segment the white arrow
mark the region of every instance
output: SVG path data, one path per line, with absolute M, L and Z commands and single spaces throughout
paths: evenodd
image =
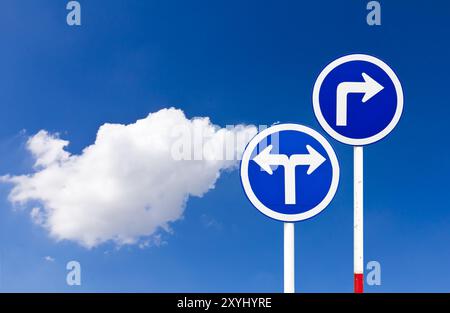
M 308 154 L 297 154 L 289 156 L 282 154 L 269 154 L 274 146 L 270 145 L 252 159 L 261 167 L 261 168 L 272 176 L 273 172 L 271 166 L 283 166 L 285 177 L 285 204 L 296 204 L 296 199 L 295 168 L 299 165 L 309 165 L 307 172 L 308 175 L 312 174 L 326 159 L 322 155 L 309 145 L 305 145 L 308 151 Z
M 349 93 L 364 93 L 362 100 L 363 104 L 366 102 L 385 88 L 368 75 L 366 73 L 362 73 L 362 76 L 365 82 L 343 82 L 339 84 L 337 88 L 336 113 L 336 126 L 347 126 L 347 97 Z

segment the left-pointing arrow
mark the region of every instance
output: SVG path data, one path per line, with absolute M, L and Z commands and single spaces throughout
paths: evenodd
M 262 151 L 256 156 L 253 159 L 261 168 L 269 174 L 272 175 L 273 173 L 271 166 L 279 166 L 277 165 L 285 166 L 288 162 L 289 160 L 287 156 L 283 154 L 271 154 L 272 148 L 273 150 L 273 145 L 269 145 Z

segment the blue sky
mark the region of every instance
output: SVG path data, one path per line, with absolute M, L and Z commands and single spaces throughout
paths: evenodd
M 42 129 L 58 133 L 71 142 L 67 150 L 76 154 L 94 141 L 98 127 L 105 123 L 132 123 L 159 109 L 173 106 L 182 109 L 188 117 L 209 116 L 213 123 L 223 126 L 236 123 L 269 124 L 279 121 L 305 124 L 323 133 L 313 115 L 311 94 L 315 78 L 327 63 L 345 54 L 366 53 L 381 58 L 395 70 L 403 86 L 405 101 L 403 116 L 395 130 L 385 139 L 365 149 L 365 259 L 380 261 L 382 268 L 382 286 L 366 287 L 367 292 L 450 292 L 450 241 L 449 160 L 450 150 L 445 139 L 448 133 L 449 100 L 447 92 L 450 46 L 448 42 L 450 5 L 443 1 L 434 3 L 402 1 L 382 1 L 382 27 L 369 27 L 366 23 L 366 1 L 137 1 L 82 1 L 82 26 L 68 27 L 64 1 L 24 1 L 4 0 L 0 6 L 0 174 L 22 174 L 31 172 L 32 161 L 25 149 L 26 138 Z M 11 186 L 0 184 L 0 291 L 103 291 L 282 292 L 282 255 L 283 225 L 264 217 L 249 203 L 242 190 L 238 171 L 223 173 L 215 188 L 202 197 L 189 199 L 183 219 L 172 224 L 173 234 L 164 234 L 165 246 L 142 249 L 136 246 L 117 247 L 110 242 L 88 250 L 70 241 L 54 242 L 44 229 L 32 223 L 27 209 L 14 209 L 6 199 Z M 341 167 L 340 187 L 330 206 L 317 218 L 296 224 L 296 287 L 298 292 L 352 292 L 353 285 L 352 149 L 327 137 L 335 148 Z M 82 286 L 66 286 L 66 265 L 69 260 L 78 260 L 82 267 Z M 45 261 L 45 256 L 54 257 L 54 262 Z

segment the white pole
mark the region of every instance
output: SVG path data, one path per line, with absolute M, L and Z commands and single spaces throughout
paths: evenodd
M 294 251 L 294 223 L 284 223 L 284 293 L 295 293 L 295 271 L 294 266 L 295 260 Z
M 355 146 L 354 149 L 354 293 L 363 293 L 364 279 L 363 239 L 363 146 Z

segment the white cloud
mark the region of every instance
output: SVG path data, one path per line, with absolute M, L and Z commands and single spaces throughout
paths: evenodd
M 217 230 L 222 230 L 222 224 L 216 220 L 216 219 L 205 214 L 202 214 L 201 219 L 201 221 L 203 225 L 205 228 L 209 228 Z
M 200 197 L 213 187 L 222 170 L 235 168 L 238 160 L 222 157 L 231 154 L 228 147 L 232 146 L 234 156 L 240 156 L 247 142 L 256 132 L 256 127 L 240 125 L 234 127 L 220 128 L 212 124 L 208 118 L 187 119 L 182 111 L 171 108 L 161 110 L 131 124 L 105 124 L 100 127 L 94 144 L 87 147 L 77 156 L 65 150 L 69 142 L 43 130 L 28 139 L 27 146 L 35 160 L 33 173 L 17 176 L 5 175 L 0 180 L 14 184 L 8 199 L 15 204 L 40 203 L 42 208 L 35 207 L 31 211 L 32 220 L 46 228 L 55 240 L 72 240 L 86 247 L 92 247 L 110 240 L 120 245 L 139 243 L 140 239 L 157 238 L 150 242 L 158 242 L 158 230 L 168 230 L 169 224 L 182 218 L 188 196 Z M 204 158 L 189 159 L 185 156 L 200 150 L 204 152 Z M 197 133 L 203 134 L 201 140 L 194 138 Z M 179 149 L 184 150 L 180 160 Z
M 43 224 L 44 220 L 45 220 L 42 213 L 41 209 L 38 207 L 33 207 L 30 212 L 30 216 L 32 220 L 35 224 Z
M 46 256 L 45 255 L 44 260 L 49 262 L 53 262 L 56 260 L 52 257 L 50 256 Z
M 141 241 L 138 246 L 139 246 L 139 248 L 143 249 L 154 246 L 156 247 L 160 247 L 166 245 L 167 243 L 168 242 L 163 239 L 161 234 L 156 234 L 151 237 Z

